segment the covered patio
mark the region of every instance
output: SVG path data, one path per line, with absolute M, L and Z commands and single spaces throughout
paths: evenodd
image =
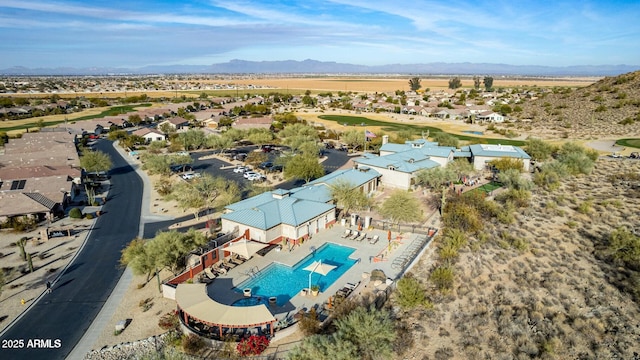
M 268 325 L 272 337 L 274 334 L 274 324 L 276 320 L 272 314 L 264 304 L 250 306 L 236 307 L 219 303 L 208 296 L 206 284 L 190 284 L 184 283 L 177 286 L 175 297 L 181 317 L 185 324 L 189 324 L 189 318 L 213 328 L 214 327 L 218 328 L 220 338 L 223 338 L 223 329 L 235 329 L 239 328 L 246 329 Z

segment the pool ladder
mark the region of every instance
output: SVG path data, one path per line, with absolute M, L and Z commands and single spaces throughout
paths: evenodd
M 256 266 L 253 267 L 247 271 L 246 275 L 252 278 L 259 275 L 261 273 L 260 269 Z

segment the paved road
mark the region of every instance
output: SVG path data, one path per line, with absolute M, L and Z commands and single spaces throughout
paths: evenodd
M 117 152 L 108 141 L 103 140 L 96 145 L 98 149 L 109 154 L 113 160 L 114 168 L 111 172 L 111 188 L 106 203 L 103 208 L 105 214 L 97 218 L 94 229 L 89 236 L 84 247 L 60 278 L 54 284 L 52 294 L 45 295 L 10 329 L 1 337 L 0 359 L 64 359 L 80 339 L 100 310 L 122 274 L 123 270 L 117 266 L 122 248 L 138 234 L 140 217 L 143 184 L 135 172 Z M 27 348 L 31 340 L 51 340 L 50 349 Z M 6 349 L 7 340 L 23 340 L 24 344 L 22 349 Z M 60 341 L 60 346 L 56 348 L 56 340 Z

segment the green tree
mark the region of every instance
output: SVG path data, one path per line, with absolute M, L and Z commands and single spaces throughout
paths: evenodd
M 344 180 L 339 180 L 329 186 L 330 192 L 333 199 L 336 204 L 336 206 L 342 209 L 341 216 L 348 215 L 351 210 L 360 210 L 371 206 L 371 199 L 363 192 L 354 185 L 354 184 Z
M 300 154 L 291 157 L 284 166 L 284 176 L 287 178 L 296 178 L 304 180 L 306 184 L 312 179 L 320 177 L 324 175 L 324 168 L 318 161 L 317 156 Z
M 414 222 L 418 221 L 422 218 L 422 214 L 418 200 L 407 191 L 401 190 L 396 190 L 383 202 L 380 208 L 380 214 L 386 218 L 397 224 L 401 222 Z
M 540 139 L 531 138 L 526 141 L 525 149 L 526 153 L 530 155 L 533 160 L 538 161 L 547 161 L 556 150 L 555 146 Z
M 97 172 L 108 171 L 112 166 L 112 162 L 108 154 L 100 151 L 88 151 L 83 154 L 80 158 L 80 163 L 83 169 L 88 172 Z
M 458 77 L 454 77 L 449 80 L 448 87 L 451 89 L 456 89 L 461 87 L 462 85 L 461 79 Z
M 251 142 L 256 145 L 268 144 L 272 143 L 274 138 L 273 133 L 267 129 L 252 129 L 247 136 L 247 140 Z
M 141 122 L 142 124 L 142 118 L 137 114 L 133 114 L 128 117 L 128 122 L 135 126 L 138 126 Z
M 442 167 L 438 166 L 433 168 L 420 170 L 415 177 L 416 184 L 430 187 L 434 189 L 439 190 L 448 183 L 454 182 L 459 179 L 456 174 L 448 167 Z
M 188 253 L 198 247 L 206 244 L 208 240 L 204 234 L 192 228 L 187 233 L 182 233 L 175 230 L 160 232 L 146 245 L 148 247 L 147 251 L 156 259 L 156 265 L 160 268 L 165 268 L 169 270 L 174 274 L 178 274 L 185 266 L 185 258 Z
M 186 151 L 194 150 L 199 149 L 205 146 L 206 142 L 206 137 L 203 131 L 198 129 L 190 129 L 185 132 L 178 133 L 178 139 L 177 141 L 181 143 Z
M 494 81 L 493 77 L 487 76 L 485 76 L 483 80 L 484 88 L 485 86 L 486 91 L 491 91 L 493 87 L 493 81 Z
M 420 89 L 421 87 L 421 81 L 419 77 L 414 77 L 410 79 L 409 80 L 409 86 L 411 90 L 412 91 L 416 91 Z
M 365 141 L 365 136 L 364 131 L 357 130 L 353 129 L 354 130 L 349 130 L 344 132 L 340 134 L 340 140 L 348 146 L 349 148 L 356 149 L 359 147 L 364 149 Z
M 319 141 L 319 138 L 317 130 L 310 126 L 299 123 L 295 123 L 297 124 L 288 125 L 281 131 L 278 134 L 283 144 L 290 147 L 293 151 L 297 151 L 304 143 L 311 142 L 315 143 Z
M 474 76 L 473 79 L 474 85 L 474 89 L 477 90 L 479 89 L 481 85 L 481 81 L 479 76 Z
M 489 164 L 493 166 L 497 170 L 500 172 L 510 169 L 515 169 L 521 172 L 524 169 L 522 161 L 520 159 L 510 158 L 505 157 L 490 161 Z
M 236 182 L 228 181 L 220 177 L 213 177 L 206 174 L 189 182 L 181 182 L 174 186 L 170 198 L 177 201 L 179 207 L 184 211 L 191 210 L 195 218 L 199 219 L 200 212 L 207 209 L 218 208 L 227 205 L 236 201 L 240 198 L 240 190 Z
M 378 359 L 386 359 L 391 358 L 394 340 L 396 336 L 395 327 L 391 314 L 388 310 L 384 309 L 377 310 L 373 307 L 369 309 L 360 306 L 345 317 L 337 320 L 335 325 L 340 338 L 344 339 L 357 347 L 358 358 L 367 360 Z
M 206 147 L 211 149 L 218 150 L 222 152 L 226 149 L 233 147 L 234 142 L 231 138 L 227 136 L 215 135 L 209 135 L 206 139 Z
M 147 240 L 136 238 L 129 243 L 121 252 L 120 264 L 123 266 L 130 266 L 134 274 L 139 275 L 146 275 L 146 283 L 150 280 L 156 270 L 157 265 L 156 263 L 156 259 L 153 254 L 149 252 L 147 245 Z

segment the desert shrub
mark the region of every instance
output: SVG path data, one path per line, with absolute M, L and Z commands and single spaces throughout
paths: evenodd
M 240 356 L 247 356 L 258 355 L 268 348 L 270 341 L 264 336 L 253 335 L 249 337 L 240 341 L 237 346 L 237 351 Z
M 587 200 L 578 205 L 577 211 L 580 213 L 584 214 L 588 214 L 590 213 L 592 209 L 593 203 L 591 200 Z
M 615 260 L 621 261 L 627 265 L 637 270 L 640 270 L 640 238 L 625 228 L 622 227 L 615 230 L 610 234 L 607 247 L 608 252 L 612 255 Z
M 510 169 L 514 169 L 520 171 L 524 169 L 522 161 L 518 159 L 506 158 L 501 158 L 499 159 L 493 160 L 488 163 L 494 167 L 494 168 L 500 172 Z
M 355 345 L 357 349 L 358 358 L 367 360 L 368 359 L 391 358 L 394 340 L 396 335 L 394 323 L 390 312 L 384 309 L 378 310 L 373 307 L 369 308 L 363 307 L 359 307 L 345 317 L 336 321 L 337 332 L 340 338 Z
M 454 274 L 453 267 L 447 265 L 435 267 L 430 276 L 430 280 L 436 287 L 436 288 L 442 292 L 448 292 L 453 287 L 454 279 Z
M 83 215 L 82 216 L 82 211 L 78 208 L 72 208 L 69 212 L 69 217 L 72 218 L 77 219 L 81 219 Z
M 343 338 L 338 334 L 326 335 L 314 335 L 307 337 L 295 348 L 288 352 L 287 359 L 292 360 L 311 360 L 324 359 L 349 360 L 359 358 L 356 345 Z
M 319 333 L 320 329 L 320 324 L 316 310 L 313 307 L 309 312 L 305 313 L 303 317 L 300 320 L 298 326 L 305 336 L 307 336 Z
M 89 213 L 85 215 L 85 218 L 89 220 L 92 220 L 93 219 L 93 215 Z
M 529 204 L 531 197 L 531 192 L 523 189 L 510 189 L 503 192 L 496 196 L 496 200 L 503 203 L 507 204 L 511 204 L 517 208 L 521 208 L 529 206 Z
M 530 155 L 533 160 L 538 161 L 545 161 L 549 159 L 552 154 L 557 150 L 555 146 L 544 141 L 539 139 L 532 138 L 527 141 L 525 146 L 526 152 Z
M 153 305 L 153 299 L 151 298 L 148 298 L 144 299 L 139 302 L 139 306 L 142 310 L 144 312 L 148 311 Z
M 449 199 L 445 205 L 443 216 L 443 222 L 446 227 L 454 229 L 458 229 L 465 232 L 477 232 L 483 228 L 480 209 L 484 209 L 485 205 L 485 200 L 482 194 L 478 192 L 468 192 L 467 194 Z
M 508 169 L 503 171 L 498 174 L 498 181 L 510 189 L 520 189 L 529 190 L 533 188 L 533 183 L 521 175 L 521 172 L 515 169 Z
M 421 306 L 431 307 L 432 305 L 426 297 L 426 290 L 416 278 L 412 276 L 405 276 L 399 280 L 397 284 L 396 292 L 398 304 L 405 309 L 410 309 Z
M 166 330 L 178 330 L 180 325 L 177 312 L 173 311 L 163 315 L 159 320 L 158 324 L 161 329 Z
M 199 336 L 195 334 L 190 334 L 182 337 L 181 344 L 184 352 L 188 354 L 195 354 L 199 352 L 205 345 L 204 340 Z
M 347 298 L 349 299 L 341 299 L 343 300 L 336 299 L 333 314 L 332 314 L 335 320 L 343 318 L 360 306 L 360 304 L 353 299 Z
M 158 194 L 164 197 L 172 193 L 173 183 L 170 178 L 166 176 L 162 176 L 156 183 L 154 187 Z

